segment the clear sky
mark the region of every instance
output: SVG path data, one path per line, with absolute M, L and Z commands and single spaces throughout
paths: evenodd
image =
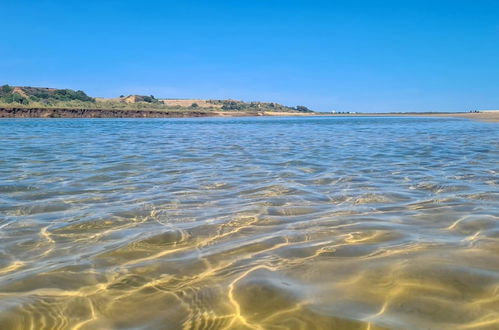
M 282 0 L 222 1 L 96 1 L 0 0 L 0 84 L 40 86 L 81 89 L 93 96 L 115 97 L 124 94 L 136 93 L 168 98 L 228 98 L 279 102 L 288 105 L 305 105 L 320 111 L 439 111 L 499 108 L 499 0 L 487 0 L 305 1 Z

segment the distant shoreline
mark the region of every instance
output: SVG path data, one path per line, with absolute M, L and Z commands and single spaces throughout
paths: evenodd
M 460 112 L 452 113 L 438 113 L 434 112 L 430 113 L 346 113 L 338 114 L 314 112 L 310 113 L 290 112 L 275 112 L 263 111 L 259 112 L 243 111 L 216 111 L 190 110 L 135 110 L 113 109 L 82 109 L 60 108 L 37 108 L 17 107 L 15 108 L 0 108 L 0 118 L 187 118 L 210 117 L 243 117 L 266 116 L 316 116 L 339 117 L 443 117 L 464 118 L 492 122 L 499 122 L 499 111 L 485 111 L 477 113 Z
M 440 113 L 436 112 L 426 113 L 385 113 L 366 113 L 324 114 L 325 115 L 335 117 L 441 117 L 460 118 L 464 118 L 477 120 L 491 122 L 499 122 L 499 110 L 495 111 L 482 111 L 477 113 L 469 112 L 446 112 Z

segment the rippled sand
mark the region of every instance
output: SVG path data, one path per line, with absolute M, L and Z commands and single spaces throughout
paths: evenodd
M 277 118 L 233 119 L 151 120 L 0 120 L 0 329 L 225 329 L 499 329 L 499 131 L 496 124 L 455 119 L 395 118 Z

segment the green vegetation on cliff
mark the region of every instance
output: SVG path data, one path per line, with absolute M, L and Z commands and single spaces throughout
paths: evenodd
M 14 90 L 13 88 L 8 85 L 2 85 L 0 89 L 0 102 L 9 104 L 13 103 L 22 104 L 28 104 L 29 100 L 25 97 L 15 91 Z
M 118 98 L 112 99 L 90 97 L 84 92 L 79 90 L 30 87 L 24 87 L 4 85 L 0 87 L 0 107 L 45 108 L 78 109 L 137 110 L 145 110 L 168 111 L 174 110 L 183 111 L 201 110 L 206 111 L 243 112 L 314 112 L 303 106 L 289 107 L 277 103 L 259 102 L 246 102 L 235 100 L 197 100 L 202 103 L 190 102 L 186 100 L 164 99 L 158 99 L 153 96 L 135 95 L 126 96 L 122 95 Z
M 80 90 L 76 91 L 68 89 L 58 89 L 29 87 L 14 87 L 7 85 L 3 85 L 0 89 L 0 102 L 10 104 L 18 104 L 22 105 L 35 104 L 38 106 L 57 106 L 65 103 L 63 102 L 90 103 L 94 103 L 96 99 L 90 97 Z

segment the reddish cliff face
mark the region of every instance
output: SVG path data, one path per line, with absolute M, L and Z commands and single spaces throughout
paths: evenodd
M 178 118 L 201 117 L 228 117 L 261 116 L 266 114 L 263 112 L 227 112 L 205 111 L 197 111 L 193 110 L 183 111 L 132 110 L 106 109 L 75 109 L 53 108 L 0 108 L 0 118 Z
M 67 109 L 55 108 L 51 109 L 43 108 L 0 108 L 0 118 L 164 118 L 187 117 L 199 117 L 218 116 L 219 114 L 215 112 L 191 111 L 162 111 L 140 110 L 124 110 L 88 109 Z

